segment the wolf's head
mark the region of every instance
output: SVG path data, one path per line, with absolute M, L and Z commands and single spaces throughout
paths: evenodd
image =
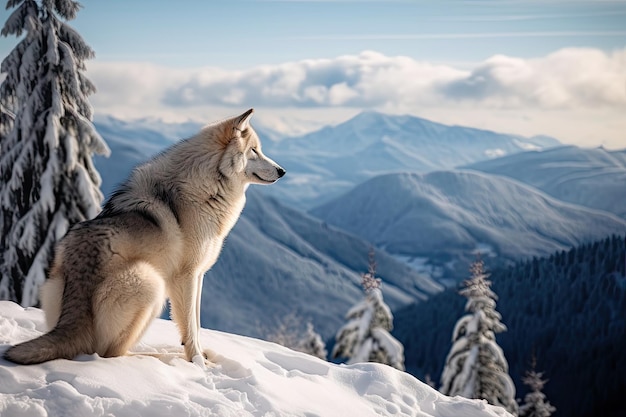
M 219 165 L 220 172 L 230 178 L 238 177 L 246 183 L 270 184 L 276 181 L 284 175 L 286 171 L 272 160 L 263 154 L 258 136 L 249 123 L 253 112 L 252 108 L 241 115 L 223 122 L 224 142 L 225 147 Z

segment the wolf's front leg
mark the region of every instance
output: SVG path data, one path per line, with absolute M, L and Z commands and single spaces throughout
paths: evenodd
M 200 273 L 198 277 L 196 283 L 197 281 L 196 304 L 196 309 L 195 313 L 197 318 L 196 320 L 198 332 L 200 331 L 201 327 L 201 307 L 202 291 L 203 285 L 204 273 Z
M 199 342 L 199 319 L 200 295 L 198 280 L 198 276 L 186 276 L 176 283 L 176 287 L 170 291 L 170 298 L 173 318 L 178 325 L 184 347 L 185 355 L 187 360 L 192 361 L 205 358 Z

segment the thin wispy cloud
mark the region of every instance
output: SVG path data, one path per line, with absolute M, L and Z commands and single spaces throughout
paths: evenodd
M 429 17 L 428 19 L 432 21 L 451 22 L 490 22 L 513 21 L 553 20 L 557 20 L 577 18 L 583 18 L 587 19 L 595 17 L 603 17 L 621 15 L 626 15 L 626 10 L 611 10 L 611 11 L 580 13 L 565 13 L 543 14 L 522 14 L 500 15 L 479 15 L 457 16 L 439 16 Z
M 553 37 L 622 37 L 626 36 L 626 30 L 620 31 L 546 31 L 492 32 L 470 33 L 427 33 L 405 34 L 332 34 L 301 36 L 291 36 L 287 38 L 279 38 L 279 39 L 320 41 L 321 40 L 329 41 L 336 40 L 357 40 L 361 41 L 374 40 L 438 40 L 478 39 L 499 38 L 530 38 Z

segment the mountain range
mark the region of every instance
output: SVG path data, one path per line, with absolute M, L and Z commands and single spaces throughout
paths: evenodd
M 400 172 L 425 172 L 448 169 L 488 159 L 530 150 L 541 150 L 561 145 L 556 139 L 543 136 L 530 138 L 459 126 L 448 126 L 412 116 L 395 116 L 372 112 L 364 112 L 343 123 L 327 127 L 296 138 L 286 138 L 264 144 L 266 151 L 282 164 L 289 174 L 285 179 L 283 187 L 267 190 L 286 203 L 302 209 L 309 209 L 328 201 L 348 191 L 361 182 L 382 174 Z
M 280 187 L 279 183 L 268 187 L 252 186 L 247 193 L 247 203 L 241 217 L 227 239 L 220 257 L 205 279 L 203 293 L 202 326 L 250 336 L 263 337 L 276 328 L 283 316 L 295 312 L 304 320 L 310 320 L 324 338 L 330 338 L 341 325 L 346 311 L 363 296 L 360 284 L 360 274 L 367 271 L 370 243 L 356 236 L 329 226 L 305 213 L 286 206 L 261 192 L 261 188 Z M 102 190 L 105 195 L 110 195 L 124 180 L 135 166 L 175 142 L 176 136 L 185 137 L 194 133 L 200 127 L 189 124 L 175 128 L 153 121 L 149 123 L 128 123 L 109 118 L 95 123 L 113 152 L 110 158 L 97 157 L 94 162 L 103 179 Z M 395 309 L 426 298 L 444 288 L 428 276 L 420 273 L 381 250 L 376 250 L 377 274 L 384 282 L 384 297 L 389 306 Z
M 241 217 L 229 236 L 218 261 L 206 276 L 203 292 L 202 324 L 210 328 L 260 337 L 277 327 L 283 317 L 295 312 L 302 320 L 310 320 L 321 335 L 328 340 L 343 323 L 346 311 L 364 296 L 361 287 L 361 274 L 367 271 L 370 243 L 346 232 L 326 225 L 319 220 L 297 210 L 285 206 L 262 194 L 256 189 L 248 189 L 247 202 Z M 444 289 L 441 285 L 381 250 L 376 250 L 377 276 L 382 279 L 385 301 L 393 310 L 424 299 Z
M 444 269 L 444 275 L 464 276 L 467 266 L 478 251 L 510 261 L 537 256 L 543 256 L 616 233 L 626 233 L 626 221 L 612 214 L 560 201 L 534 188 L 509 178 L 472 171 L 459 170 L 455 171 L 437 171 L 425 174 L 408 173 L 383 175 L 364 182 L 346 194 L 310 212 L 328 223 L 360 236 L 391 253 L 399 255 L 409 260 L 426 258 Z
M 287 176 L 272 187 L 250 187 L 246 209 L 225 245 L 221 258 L 205 280 L 203 326 L 259 337 L 271 330 L 286 312 L 294 312 L 313 323 L 324 338 L 330 338 L 343 320 L 343 315 L 362 295 L 359 275 L 367 270 L 367 254 L 371 245 L 376 246 L 377 275 L 382 278 L 385 301 L 394 309 L 422 300 L 442 290 L 442 284 L 453 285 L 467 273 L 466 264 L 480 251 L 492 262 L 506 262 L 526 257 L 541 256 L 614 233 L 626 230 L 626 221 L 606 212 L 559 200 L 558 195 L 550 196 L 550 181 L 544 181 L 544 192 L 531 182 L 534 166 L 546 168 L 554 158 L 563 184 L 576 188 L 576 177 L 567 174 L 580 168 L 575 159 L 564 165 L 565 155 L 577 154 L 597 172 L 616 172 L 619 180 L 620 152 L 599 156 L 601 151 L 559 146 L 555 139 L 544 137 L 526 138 L 458 126 L 447 126 L 410 116 L 393 116 L 366 111 L 349 121 L 298 137 L 281 137 L 272 131 L 263 142 L 265 152 L 288 170 Z M 103 192 L 108 195 L 126 178 L 133 166 L 184 137 L 192 135 L 201 127 L 201 123 L 169 124 L 154 120 L 124 122 L 110 118 L 99 118 L 95 126 L 113 150 L 111 159 L 95 158 L 103 179 Z M 600 181 L 588 187 L 586 200 L 604 200 L 615 191 Z M 526 170 L 524 161 L 539 161 Z M 580 181 L 601 176 L 579 175 Z M 472 170 L 453 170 L 457 166 L 466 166 Z M 303 206 L 312 209 L 309 214 L 302 211 Z M 257 130 L 262 138 L 266 136 L 262 128 Z M 516 164 L 498 163 L 508 159 Z
M 272 187 L 250 186 L 243 214 L 227 240 L 219 260 L 205 278 L 203 291 L 202 326 L 262 338 L 275 330 L 285 315 L 295 314 L 304 321 L 311 321 L 325 340 L 331 342 L 348 309 L 363 297 L 359 275 L 367 270 L 369 249 L 376 247 L 377 276 L 382 277 L 384 298 L 396 316 L 394 334 L 404 343 L 407 370 L 423 378 L 425 371 L 436 379 L 449 345 L 453 324 L 462 312 L 462 299 L 454 292 L 458 282 L 467 277 L 467 264 L 480 252 L 493 272 L 494 290 L 501 296 L 498 305 L 509 330 L 501 340 L 518 388 L 529 346 L 543 349 L 538 358 L 556 363 L 560 357 L 568 357 L 566 364 L 544 365 L 555 382 L 576 380 L 577 362 L 590 363 L 583 369 L 595 378 L 593 392 L 585 393 L 586 381 L 578 381 L 575 388 L 555 389 L 557 385 L 548 385 L 548 393 L 568 415 L 615 400 L 616 389 L 603 391 L 593 368 L 609 372 L 613 365 L 600 359 L 607 352 L 617 359 L 623 346 L 619 308 L 623 307 L 623 272 L 615 272 L 615 265 L 624 265 L 623 250 L 612 260 L 601 247 L 587 260 L 570 248 L 614 234 L 626 234 L 624 179 L 626 152 L 560 146 L 555 139 L 543 137 L 528 138 L 435 123 L 409 116 L 390 116 L 371 112 L 300 137 L 285 137 L 258 129 L 266 153 L 287 169 L 287 176 Z M 103 177 L 103 191 L 108 196 L 129 174 L 133 166 L 201 128 L 199 123 L 173 125 L 154 120 L 127 122 L 102 117 L 94 123 L 113 151 L 110 159 L 96 158 L 96 165 Z M 599 267 L 610 276 L 590 283 L 585 271 Z M 570 390 L 581 399 L 579 406 L 564 405 Z M 596 317 L 606 318 L 608 323 L 597 323 Z M 594 406 L 585 395 L 598 399 Z

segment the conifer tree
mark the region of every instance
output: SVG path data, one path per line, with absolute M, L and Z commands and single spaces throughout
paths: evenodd
M 307 322 L 305 327 L 302 326 L 303 320 L 293 313 L 283 317 L 278 327 L 275 331 L 268 334 L 266 340 L 276 343 L 294 350 L 312 355 L 324 360 L 326 360 L 327 354 L 326 346 L 321 337 L 315 330 L 312 322 Z
M 517 415 L 517 404 L 515 400 L 515 387 L 508 373 L 508 364 L 501 349 L 496 342 L 494 334 L 506 331 L 506 327 L 501 321 L 501 316 L 495 309 L 497 296 L 491 289 L 491 284 L 484 270 L 483 260 L 477 260 L 471 266 L 471 279 L 464 281 L 464 287 L 459 293 L 468 299 L 465 309 L 468 313 L 459 319 L 454 328 L 452 341 L 453 345 L 447 357 L 441 379 L 442 385 L 440 391 L 449 396 L 459 395 L 467 398 L 484 399 L 491 404 L 502 406 L 513 414 Z
M 316 332 L 312 323 L 308 321 L 306 328 L 304 336 L 301 340 L 296 350 L 315 356 L 321 359 L 326 360 L 327 354 L 326 346 L 320 335 Z
M 530 392 L 525 395 L 524 402 L 519 408 L 519 417 L 550 417 L 557 409 L 546 400 L 546 396 L 542 391 L 547 380 L 542 379 L 544 373 L 535 371 L 536 365 L 536 360 L 534 356 L 531 365 L 531 370 L 527 371 L 522 381 L 526 385 L 530 388 Z
M 96 216 L 103 198 L 99 188 L 101 180 L 93 164 L 92 158 L 94 154 L 108 155 L 109 150 L 91 122 L 92 110 L 86 97 L 95 91 L 93 84 L 84 76 L 85 60 L 93 57 L 93 52 L 77 32 L 63 21 L 74 19 L 81 5 L 71 0 L 8 0 L 7 9 L 15 8 L 0 32 L 2 36 L 14 35 L 23 38 L 2 62 L 0 69 L 6 76 L 0 87 L 0 103 L 3 109 L 16 116 L 8 125 L 3 122 L 0 143 L 0 299 L 11 299 L 25 306 L 37 304 L 38 286 L 44 281 L 54 243 L 64 235 L 71 224 Z
M 377 362 L 386 364 L 404 371 L 404 350 L 402 344 L 389 333 L 393 328 L 393 316 L 389 308 L 384 302 L 380 287 L 381 283 L 380 279 L 375 277 L 375 266 L 373 249 L 369 257 L 369 272 L 362 275 L 362 285 L 366 294 L 365 299 L 358 303 L 348 311 L 346 318 L 348 322 L 337 332 L 335 345 L 332 354 L 332 358 L 349 358 L 348 364 L 364 362 Z
M 0 154 L 2 150 L 1 146 L 3 141 L 2 138 L 6 137 L 13 127 L 13 123 L 15 116 L 0 100 Z

